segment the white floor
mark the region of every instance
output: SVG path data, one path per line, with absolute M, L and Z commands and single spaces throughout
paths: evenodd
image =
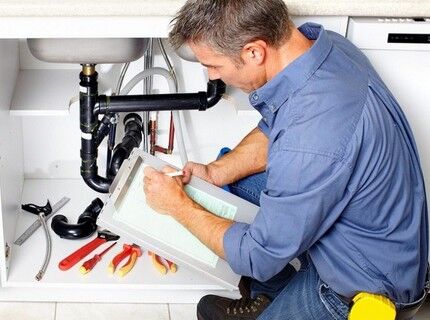
M 130 320 L 191 320 L 196 319 L 196 305 L 192 304 L 97 304 L 75 303 L 44 303 L 0 302 L 0 319 L 15 320 L 103 320 L 107 319 L 112 320 L 121 320 L 125 319 Z M 420 312 L 415 320 L 430 320 L 430 303 L 428 302 Z
M 112 320 L 140 320 L 144 319 L 149 320 L 189 320 L 196 319 L 196 305 L 192 304 L 171 305 L 163 304 L 98 304 L 76 303 L 51 303 L 7 302 L 0 302 L 0 319 L 15 320 L 103 320 L 107 319 Z

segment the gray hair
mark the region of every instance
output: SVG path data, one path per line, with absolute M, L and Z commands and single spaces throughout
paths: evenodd
M 283 0 L 188 0 L 171 22 L 173 27 L 168 37 L 173 48 L 177 49 L 187 42 L 203 43 L 220 53 L 236 59 L 240 56 L 241 51 L 247 43 L 257 40 L 263 40 L 271 46 L 277 48 L 281 46 L 290 37 L 292 26 L 287 7 Z

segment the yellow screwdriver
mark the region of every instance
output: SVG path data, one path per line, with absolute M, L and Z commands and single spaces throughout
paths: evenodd
M 81 274 L 85 274 L 91 271 L 97 263 L 101 260 L 102 256 L 110 250 L 113 246 L 117 244 L 117 242 L 115 242 L 99 254 L 95 254 L 94 257 L 84 262 L 80 269 L 79 269 Z

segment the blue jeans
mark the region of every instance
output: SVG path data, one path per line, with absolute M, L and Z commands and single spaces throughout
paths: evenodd
M 309 256 L 305 253 L 299 258 L 301 262 L 301 267 L 297 274 L 291 265 L 287 265 L 281 272 L 265 282 L 260 282 L 256 280 L 252 280 L 251 285 L 251 297 L 255 298 L 259 294 L 263 294 L 270 298 L 272 302 L 268 308 L 260 315 L 259 320 L 309 320 L 313 319 L 324 320 L 346 320 L 348 316 L 349 308 L 348 302 L 336 293 L 326 284 L 322 282 Z M 265 173 L 260 173 L 248 177 L 229 185 L 230 191 L 234 194 L 259 206 L 260 192 L 265 188 L 267 178 Z

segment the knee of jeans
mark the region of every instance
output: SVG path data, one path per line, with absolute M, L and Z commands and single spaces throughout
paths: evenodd
M 240 182 L 235 182 L 237 183 L 230 184 L 229 187 L 230 192 L 235 195 L 254 204 L 258 206 L 259 204 L 259 195 L 256 194 L 252 192 L 252 191 L 240 184 Z

